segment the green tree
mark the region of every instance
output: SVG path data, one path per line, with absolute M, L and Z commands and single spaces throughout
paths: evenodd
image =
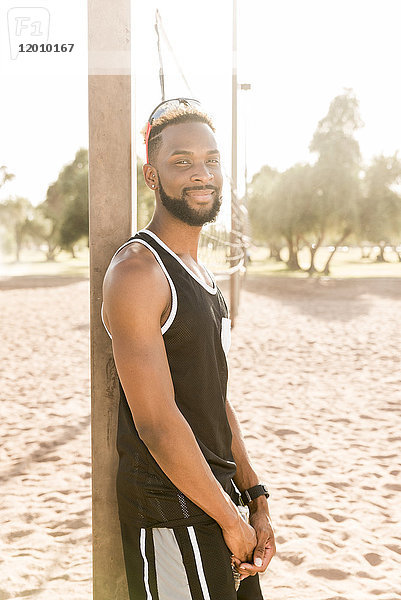
M 27 238 L 29 233 L 29 222 L 32 218 L 34 209 L 29 200 L 18 196 L 14 198 L 10 197 L 0 203 L 0 222 L 5 229 L 11 234 L 15 251 L 15 258 L 16 262 L 20 262 L 20 253 L 24 242 Z
M 11 253 L 14 249 L 14 232 L 9 230 L 8 220 L 7 222 L 1 218 L 1 213 L 0 216 L 0 228 L 2 229 L 0 238 L 1 242 L 1 250 L 7 254 Z M 14 174 L 7 172 L 7 167 L 4 165 L 0 167 L 0 188 L 2 188 L 8 181 L 12 180 L 15 176 Z M 1 212 L 1 206 L 0 208 L 0 214 Z M 3 215 L 4 218 L 4 212 Z
M 5 182 L 12 180 L 15 176 L 14 174 L 10 173 L 7 172 L 7 167 L 3 165 L 3 166 L 0 167 L 0 188 L 7 183 Z
M 60 183 L 56 181 L 49 186 L 47 192 L 45 201 L 37 206 L 36 218 L 38 222 L 38 234 L 43 233 L 43 240 L 47 246 L 46 256 L 48 261 L 53 261 L 60 249 L 59 242 L 59 229 L 64 207 L 64 198 L 61 189 Z
M 65 199 L 64 209 L 60 225 L 59 241 L 61 248 L 70 251 L 75 258 L 74 246 L 78 241 L 84 238 L 89 245 L 89 211 L 88 188 L 88 153 L 86 149 L 80 149 L 77 153 L 73 162 L 67 166 L 67 170 L 62 181 L 62 188 Z
M 281 173 L 266 166 L 252 179 L 249 202 L 249 212 L 254 238 L 268 242 L 270 246 L 272 256 L 278 255 L 279 249 L 284 244 L 288 249 L 288 258 L 287 265 L 289 269 L 294 270 L 300 269 L 298 254 L 300 242 L 304 239 L 311 225 L 310 199 L 314 192 L 313 188 L 312 167 L 306 164 L 298 164 Z
M 307 235 L 311 225 L 310 199 L 313 194 L 312 181 L 312 167 L 307 164 L 296 164 L 277 177 L 270 193 L 269 201 L 266 207 L 266 215 L 270 228 L 284 240 L 288 250 L 288 258 L 287 265 L 290 270 L 299 270 L 298 253 L 301 240 Z
M 363 184 L 364 192 L 361 198 L 360 205 L 359 239 L 379 245 L 380 251 L 376 259 L 380 262 L 385 262 L 384 249 L 387 244 L 391 244 L 395 247 L 401 242 L 401 196 L 397 189 L 401 181 L 401 161 L 396 152 L 393 156 L 376 156 L 366 170 Z M 396 251 L 398 258 L 400 254 Z
M 253 237 L 259 242 L 269 242 L 272 232 L 267 218 L 266 211 L 267 198 L 268 198 L 275 181 L 279 177 L 280 173 L 276 170 L 265 164 L 258 173 L 254 175 L 248 189 L 248 211 L 252 226 Z
M 281 175 L 278 171 L 265 164 L 259 172 L 254 175 L 248 189 L 248 215 L 252 230 L 252 239 L 257 242 L 263 243 L 269 245 L 271 254 L 278 260 L 280 259 L 280 248 L 282 245 L 280 234 L 273 229 L 267 215 L 267 207 L 269 200 L 269 196 L 276 180 Z
M 77 152 L 73 161 L 63 167 L 56 181 L 51 184 L 47 191 L 46 200 L 38 206 L 38 210 L 41 214 L 41 218 L 37 217 L 40 224 L 37 229 L 45 235 L 44 240 L 48 246 L 47 255 L 47 260 L 54 260 L 57 253 L 62 249 L 71 251 L 74 257 L 74 244 L 82 238 L 88 238 L 89 233 L 88 216 L 88 150 L 82 147 Z
M 359 104 L 351 89 L 346 89 L 343 94 L 336 97 L 331 103 L 327 114 L 318 124 L 310 145 L 310 151 L 318 154 L 318 158 L 314 168 L 314 188 L 316 192 L 311 199 L 311 212 L 313 216 L 313 223 L 310 272 L 313 273 L 316 269 L 314 262 L 316 252 L 321 245 L 330 238 L 335 249 L 330 255 L 323 270 L 324 274 L 329 274 L 329 266 L 335 252 L 357 226 L 358 204 L 360 193 L 361 156 L 358 142 L 354 137 L 356 131 L 363 126 L 359 113 Z
M 88 188 L 88 150 L 81 148 L 76 154 L 73 162 L 64 168 L 60 182 L 62 195 L 64 196 L 64 204 L 62 216 L 59 227 L 59 245 L 63 249 L 71 252 L 75 258 L 74 245 L 84 237 L 88 245 L 89 235 L 89 211 Z

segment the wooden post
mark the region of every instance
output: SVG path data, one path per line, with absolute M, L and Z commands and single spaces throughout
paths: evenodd
M 102 283 L 105 271 L 115 250 L 132 235 L 131 138 L 131 80 L 130 57 L 130 0 L 88 0 L 89 58 L 88 62 L 89 124 L 89 189 L 90 305 L 92 428 L 93 596 L 95 600 L 127 600 L 128 596 L 116 502 L 115 483 L 118 456 L 115 447 L 118 404 L 118 388 L 110 341 L 101 322 Z

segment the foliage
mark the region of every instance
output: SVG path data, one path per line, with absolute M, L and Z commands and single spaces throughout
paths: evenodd
M 396 190 L 401 181 L 401 161 L 396 153 L 392 156 L 376 156 L 366 170 L 363 183 L 364 193 L 360 201 L 360 219 L 359 236 L 360 240 L 370 242 L 378 245 L 380 249 L 378 260 L 384 262 L 384 247 L 388 244 L 398 245 L 401 239 L 401 195 Z
M 10 246 L 10 240 L 13 239 L 12 245 L 17 248 L 18 257 L 23 239 L 30 239 L 38 245 L 45 243 L 47 247 L 47 260 L 54 260 L 60 250 L 68 250 L 74 258 L 74 247 L 82 238 L 88 242 L 89 232 L 88 171 L 88 150 L 82 147 L 77 152 L 73 161 L 62 168 L 56 181 L 49 185 L 46 196 L 46 200 L 36 207 L 32 207 L 28 201 L 23 199 L 10 200 L 0 206 L 0 222 L 7 233 L 7 245 Z M 137 169 L 138 195 L 138 227 L 142 228 L 150 221 L 154 208 L 154 193 L 146 186 L 142 172 L 142 163 L 138 158 Z M 0 185 L 14 176 L 6 172 L 6 167 L 0 167 Z
M 30 231 L 30 222 L 33 217 L 33 213 L 34 209 L 28 199 L 19 196 L 15 197 L 10 197 L 0 203 L 0 223 L 10 234 L 15 253 L 15 259 L 18 263 L 20 259 L 20 254 L 23 243 L 27 238 Z
M 330 105 L 327 115 L 319 122 L 310 145 L 310 151 L 318 154 L 318 159 L 314 167 L 314 186 L 317 192 L 313 197 L 313 241 L 311 245 L 311 259 L 310 272 L 315 271 L 314 258 L 316 251 L 328 237 L 340 236 L 334 243 L 334 253 L 337 249 L 357 226 L 359 190 L 360 186 L 361 157 L 359 143 L 353 137 L 356 131 L 363 125 L 359 113 L 359 102 L 349 89 L 342 94 L 334 98 Z M 331 255 L 323 270 L 325 274 L 329 274 L 329 265 L 333 255 Z
M 81 149 L 77 153 L 73 162 L 70 166 L 70 171 L 63 183 L 66 200 L 62 218 L 60 225 L 60 245 L 63 249 L 70 250 L 74 256 L 74 244 L 83 238 L 85 238 L 88 244 L 89 234 L 89 211 L 88 188 L 88 154 L 86 149 Z
M 0 189 L 8 181 L 12 180 L 15 176 L 16 175 L 7 172 L 7 167 L 3 165 L 3 166 L 0 167 Z
M 38 208 L 40 215 L 37 231 L 42 232 L 43 238 L 48 247 L 47 260 L 53 260 L 60 249 L 68 250 L 74 255 L 74 244 L 84 237 L 88 241 L 89 231 L 88 200 L 88 150 L 82 147 L 77 152 L 73 161 L 65 166 L 61 171 L 56 181 L 50 185 L 47 191 L 46 199 Z
M 274 245 L 284 242 L 288 249 L 288 268 L 299 270 L 298 255 L 300 247 L 306 244 L 310 251 L 310 264 L 307 270 L 311 273 L 316 272 L 315 261 L 316 252 L 323 243 L 333 243 L 333 249 L 323 269 L 324 274 L 329 274 L 330 263 L 337 248 L 358 228 L 361 190 L 361 156 L 358 142 L 354 137 L 356 131 L 363 125 L 359 113 L 359 104 L 351 90 L 347 89 L 344 93 L 334 98 L 325 117 L 320 120 L 314 133 L 309 149 L 318 156 L 314 165 L 295 165 L 281 174 L 267 165 L 253 178 L 250 191 L 249 212 L 255 238 Z
M 268 217 L 267 210 L 270 194 L 275 182 L 279 176 L 279 172 L 266 165 L 252 178 L 248 192 L 248 212 L 252 227 L 252 236 L 255 241 L 264 242 L 271 242 L 274 237 L 278 238 L 280 237 L 272 226 Z

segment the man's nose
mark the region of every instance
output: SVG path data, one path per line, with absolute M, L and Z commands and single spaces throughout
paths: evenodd
M 210 171 L 207 165 L 203 163 L 204 164 L 198 164 L 194 170 L 194 172 L 191 176 L 191 181 L 199 181 L 203 183 L 208 183 L 214 176 L 213 172 Z

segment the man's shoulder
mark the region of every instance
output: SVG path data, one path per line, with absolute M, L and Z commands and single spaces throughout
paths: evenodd
M 159 295 L 164 295 L 169 289 L 165 276 L 156 259 L 152 252 L 141 243 L 132 242 L 122 249 L 112 258 L 106 272 L 103 283 L 103 291 L 104 295 L 116 293 L 134 293 L 139 289 L 145 287 Z
M 134 280 L 143 277 L 153 279 L 163 275 L 152 252 L 147 247 L 140 243 L 133 241 L 120 250 L 111 260 L 105 276 L 111 279 L 121 278 Z

